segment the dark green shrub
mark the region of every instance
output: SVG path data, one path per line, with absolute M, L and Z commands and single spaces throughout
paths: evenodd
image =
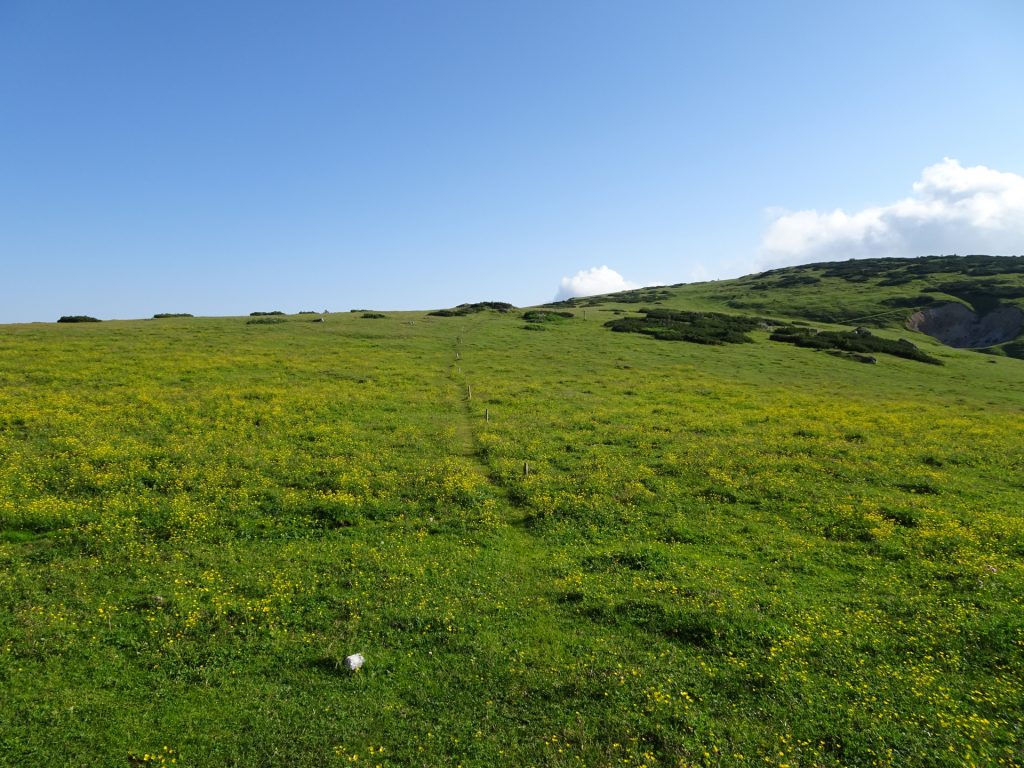
M 490 301 L 468 304 L 461 304 L 454 308 L 450 309 L 443 309 L 430 312 L 428 315 L 444 317 L 463 316 L 487 310 L 492 310 L 504 313 L 515 309 L 514 305 L 504 302 L 497 302 Z
M 72 316 L 62 316 L 58 319 L 57 323 L 71 323 L 94 322 L 101 322 L 99 319 L 94 317 L 81 315 L 76 315 Z
M 606 322 L 605 326 L 617 332 L 629 332 L 650 335 L 662 340 L 684 341 L 710 345 L 753 342 L 745 333 L 769 325 L 770 321 L 759 318 L 710 313 L 679 311 L 663 309 L 643 309 L 644 317 L 623 317 Z
M 585 301 L 587 305 L 592 306 L 604 303 L 656 303 L 672 297 L 672 293 L 666 290 L 655 288 L 643 288 L 591 297 L 587 297 Z
M 773 281 L 760 281 L 756 282 L 750 286 L 750 290 L 769 290 L 779 288 L 789 288 L 814 285 L 821 283 L 821 279 L 812 275 L 796 274 L 790 274 L 784 276 L 777 280 Z
M 190 318 L 194 316 L 189 313 L 158 313 L 153 316 L 153 319 L 181 318 Z
M 572 312 L 564 311 L 538 310 L 529 310 L 523 314 L 523 319 L 528 323 L 539 323 L 560 322 L 575 316 Z
M 859 353 L 864 356 L 873 353 L 882 353 L 936 365 L 943 365 L 941 361 L 927 354 L 906 339 L 894 341 L 875 336 L 864 328 L 859 328 L 853 331 L 818 331 L 812 328 L 797 328 L 791 326 L 775 330 L 770 336 L 771 340 L 808 348 L 824 350 L 838 350 L 849 353 Z
M 361 316 L 362 319 L 382 319 L 388 317 L 385 314 L 377 312 L 364 312 Z
M 254 312 L 250 312 L 250 317 L 275 316 L 284 315 L 285 313 L 281 311 L 271 311 L 267 312 L 258 311 Z
M 284 323 L 287 322 L 284 318 L 276 317 L 256 317 L 251 319 L 247 320 L 246 324 L 251 324 L 264 325 Z

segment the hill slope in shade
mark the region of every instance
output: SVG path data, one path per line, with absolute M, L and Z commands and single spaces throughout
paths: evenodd
M 248 318 L 188 318 L 0 327 L 0 765 L 450 766 L 1020 766 L 1024 704 L 1023 361 L 952 348 L 901 327 L 910 307 L 874 320 L 868 336 L 854 328 L 908 286 L 853 281 L 815 268 L 589 300 L 552 312 L 393 313 L 365 320 L 360 313 L 247 325 Z M 821 326 L 823 332 L 901 344 L 902 335 L 942 366 L 884 352 L 874 366 L 769 338 Z M 605 322 L 643 315 L 720 343 L 692 343 L 610 330 Z M 728 302 L 757 300 L 768 323 L 687 314 L 740 312 Z M 853 322 L 841 327 L 807 318 L 832 302 Z M 821 282 L 752 290 L 796 275 Z M 926 278 L 945 282 L 997 278 L 944 273 Z M 343 660 L 362 652 L 366 666 L 351 674 Z

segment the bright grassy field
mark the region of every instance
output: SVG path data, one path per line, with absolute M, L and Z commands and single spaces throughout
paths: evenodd
M 278 325 L 247 325 L 244 317 L 0 327 L 0 766 L 1022 766 L 1024 757 L 1024 361 L 952 350 L 915 337 L 944 367 L 883 356 L 874 367 L 775 342 L 708 347 L 607 331 L 609 312 L 593 309 L 528 331 L 518 313 L 439 318 L 408 312 L 374 320 L 338 314 L 319 325 L 300 315 Z M 358 650 L 366 667 L 350 674 L 341 661 Z

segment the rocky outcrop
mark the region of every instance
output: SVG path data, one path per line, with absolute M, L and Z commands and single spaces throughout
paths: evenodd
M 948 346 L 960 348 L 983 348 L 1011 341 L 1019 335 L 1024 325 L 1024 311 L 1015 306 L 1002 306 L 980 317 L 963 304 L 951 302 L 917 311 L 908 318 L 906 324 L 909 329 L 919 331 L 939 340 Z

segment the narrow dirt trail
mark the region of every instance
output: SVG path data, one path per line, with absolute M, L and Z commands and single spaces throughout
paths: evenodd
M 475 324 L 471 321 L 464 325 L 453 339 L 452 357 L 449 363 L 449 383 L 456 391 L 455 396 L 456 402 L 452 403 L 452 424 L 457 455 L 467 460 L 469 468 L 485 480 L 503 508 L 503 516 L 517 534 L 529 540 L 531 547 L 537 548 L 541 540 L 529 534 L 523 526 L 526 516 L 525 512 L 510 501 L 508 491 L 504 484 L 497 479 L 482 454 L 477 434 L 484 424 L 484 419 L 472 408 L 473 398 L 479 397 L 480 391 L 473 391 L 472 368 L 473 361 L 472 352 L 467 353 L 465 340 L 471 336 Z
M 463 372 L 463 353 L 465 349 L 463 340 L 469 330 L 468 326 L 463 328 L 453 341 L 451 366 L 449 370 L 451 384 L 456 390 L 452 423 L 458 455 L 469 460 L 473 469 L 486 479 L 504 500 L 508 498 L 505 489 L 493 479 L 490 469 L 483 460 L 476 436 L 475 422 L 480 419 L 473 414 L 471 404 L 473 395 L 472 384 L 469 375 Z

